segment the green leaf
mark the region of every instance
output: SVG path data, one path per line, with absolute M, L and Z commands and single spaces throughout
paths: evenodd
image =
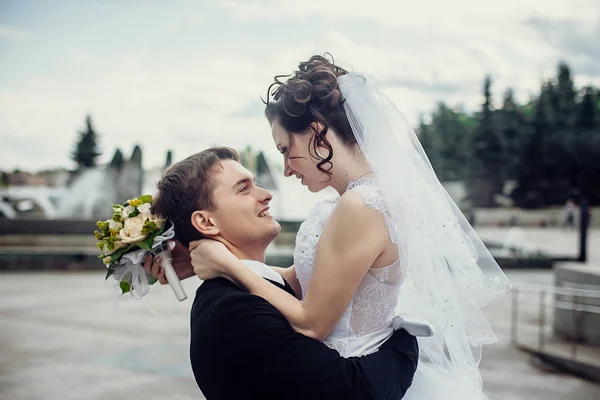
M 129 251 L 134 249 L 135 247 L 135 245 L 131 245 L 125 248 L 121 248 L 115 251 L 111 254 L 110 255 L 112 258 L 113 262 L 119 261 L 122 255 Z
M 142 201 L 144 203 L 151 203 L 152 201 L 152 195 L 143 195 L 138 198 L 138 199 Z
M 121 281 L 120 283 L 120 287 L 122 291 L 122 294 L 126 293 L 130 291 L 130 284 L 124 281 Z
M 106 278 L 105 276 L 105 281 L 111 276 L 114 274 L 114 270 L 112 268 L 108 268 L 107 271 Z
M 152 250 L 152 245 L 156 237 L 163 234 L 166 229 L 166 224 L 163 224 L 163 225 L 160 230 L 152 234 L 147 238 L 143 241 L 138 243 L 137 245 L 141 248 L 147 250 Z
M 149 250 L 151 250 L 151 246 L 152 244 L 153 238 L 150 237 L 144 240 L 136 244 L 142 249 Z
M 152 285 L 156 283 L 159 280 L 151 275 L 147 274 L 146 275 L 149 282 L 149 285 Z
M 155 237 L 159 235 L 162 235 L 167 229 L 167 227 L 168 221 L 165 221 L 162 226 L 160 230 L 156 233 Z

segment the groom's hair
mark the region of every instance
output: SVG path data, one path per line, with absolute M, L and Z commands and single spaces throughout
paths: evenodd
M 169 219 L 174 225 L 176 239 L 186 246 L 192 241 L 202 239 L 203 235 L 195 229 L 191 222 L 191 215 L 198 210 L 215 210 L 217 205 L 213 196 L 215 185 L 213 177 L 216 170 L 222 166 L 221 160 L 231 160 L 241 162 L 237 151 L 228 147 L 213 147 L 192 155 L 170 167 L 165 173 L 157 185 L 158 191 L 153 200 L 152 207 L 153 214 Z

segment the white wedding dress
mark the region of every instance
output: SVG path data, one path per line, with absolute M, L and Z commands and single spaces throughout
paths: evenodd
M 397 304 L 405 277 L 401 274 L 402 269 L 399 260 L 384 268 L 371 268 L 359 286 L 345 312 L 331 333 L 324 341 L 327 346 L 336 350 L 344 357 L 360 356 L 375 352 L 394 333 L 394 327 L 398 328 L 398 316 L 405 316 L 402 305 Z M 446 370 L 420 360 L 412 385 L 404 397 L 409 400 L 478 400 L 486 398 L 480 390 L 454 376 L 450 376 Z M 317 244 L 325 226 L 338 200 L 317 202 L 307 219 L 301 225 L 297 234 L 294 260 L 297 276 L 301 286 L 303 296 L 306 295 L 312 272 Z M 398 235 L 402 232 L 397 232 L 377 181 L 371 178 L 358 180 L 350 183 L 347 190 L 359 193 L 367 205 L 380 212 L 383 216 L 392 242 L 398 243 Z

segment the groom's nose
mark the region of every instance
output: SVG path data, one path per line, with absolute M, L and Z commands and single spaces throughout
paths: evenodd
M 272 195 L 268 190 L 258 187 L 257 187 L 259 191 L 259 195 L 258 198 L 261 203 L 267 203 L 271 201 L 273 196 Z

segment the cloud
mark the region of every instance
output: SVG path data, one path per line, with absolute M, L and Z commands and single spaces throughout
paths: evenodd
M 524 22 L 536 32 L 543 41 L 554 47 L 561 56 L 571 61 L 572 66 L 581 73 L 589 75 L 600 75 L 600 12 L 596 21 L 589 21 L 577 19 L 552 19 L 540 17 L 533 17 Z
M 246 105 L 230 114 L 230 117 L 235 118 L 244 118 L 260 116 L 264 115 L 265 105 L 261 100 L 258 95 L 255 100 L 248 102 Z M 266 97 L 266 94 L 261 97 L 264 98 Z
M 69 85 L 53 85 L 49 83 L 30 90 L 0 91 L 0 132 L 12 143 L 11 150 L 21 154 L 40 152 L 31 160 L 39 165 L 47 165 L 54 159 L 64 164 L 68 163 L 68 152 L 77 136 L 76 131 L 82 128 L 84 115 L 91 111 L 104 153 L 100 160 L 105 162 L 111 159 L 115 147 L 120 147 L 127 154 L 135 144 L 140 144 L 145 154 L 144 165 L 151 166 L 164 163 L 164 149 L 171 148 L 182 158 L 191 152 L 219 143 L 236 147 L 249 145 L 272 146 L 268 128 L 261 111 L 253 115 L 230 117 L 238 110 L 243 108 L 253 100 L 260 104 L 258 94 L 264 90 L 268 81 L 261 83 L 259 78 L 262 72 L 257 65 L 244 59 L 220 58 L 185 65 L 168 62 L 153 65 L 137 54 L 128 54 L 115 63 L 114 67 L 90 81 Z M 15 166 L 21 157 L 4 157 L 5 147 L 2 151 L 3 166 Z M 52 149 L 63 149 L 62 152 L 50 151 L 46 144 L 52 142 Z M 17 135 L 21 140 L 13 140 Z
M 491 23 L 496 24 L 502 20 L 508 21 L 526 17 L 536 12 L 547 17 L 579 17 L 584 6 L 589 11 L 598 10 L 599 6 L 595 0 L 563 0 L 550 3 L 545 0 L 529 0 L 525 2 L 518 0 L 505 0 L 501 2 L 482 2 L 478 0 L 459 0 L 452 2 L 441 2 L 437 0 L 405 1 L 392 2 L 388 0 L 370 0 L 369 3 L 343 0 L 305 0 L 301 1 L 291 0 L 268 0 L 248 2 L 244 0 L 222 0 L 218 4 L 240 20 L 284 20 L 319 19 L 331 21 L 338 21 L 352 19 L 374 21 L 392 27 L 411 27 L 428 25 L 432 28 L 441 27 L 450 28 L 456 31 L 467 31 L 479 23 L 485 25 Z
M 20 40 L 28 38 L 30 36 L 30 32 L 26 30 L 13 27 L 5 25 L 0 25 L 0 39 L 11 39 Z
M 0 37 L 29 38 L 18 43 L 4 43 L 0 50 L 8 63 L 0 67 L 0 135 L 10 146 L 0 146 L 0 168 L 71 165 L 68 156 L 86 113 L 91 112 L 101 137 L 102 161 L 108 161 L 118 146 L 128 155 L 136 144 L 142 145 L 145 166 L 163 165 L 165 149 L 172 149 L 177 160 L 213 144 L 263 148 L 271 158 L 278 160 L 260 100 L 275 75 L 292 72 L 300 61 L 329 50 L 339 64 L 351 70 L 374 75 L 412 124 L 420 113 L 431 111 L 438 101 L 464 105 L 468 111 L 480 108 L 483 77 L 492 74 L 494 94 L 498 104 L 506 87 L 513 87 L 520 102 L 539 90 L 540 82 L 554 74 L 559 57 L 573 64 L 576 82 L 596 82 L 600 76 L 593 54 L 597 49 L 597 0 L 558 0 L 548 4 L 541 0 L 488 3 L 477 0 L 400 2 L 391 7 L 389 1 L 351 2 L 336 0 L 290 0 L 189 2 L 185 9 L 160 0 L 157 6 L 144 7 L 145 19 L 137 20 L 141 5 L 121 2 L 85 4 L 57 12 L 46 23 L 34 24 L 31 16 L 21 17 L 26 23 L 9 27 L 0 25 Z M 96 23 L 99 14 L 107 23 Z M 35 36 L 27 34 L 35 25 Z

